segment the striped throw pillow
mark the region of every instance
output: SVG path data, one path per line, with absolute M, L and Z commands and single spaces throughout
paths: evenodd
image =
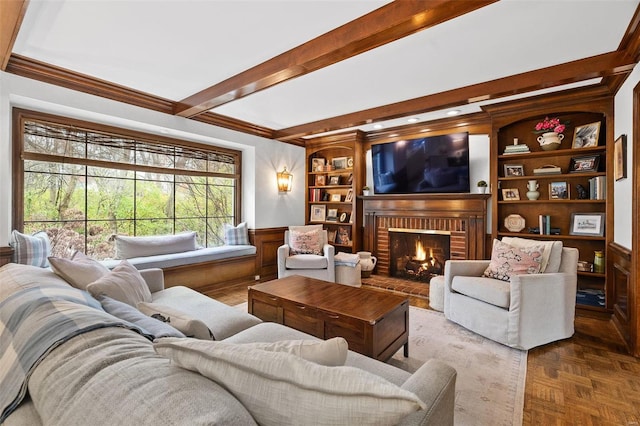
M 224 224 L 225 242 L 228 245 L 249 245 L 248 228 L 246 222 L 243 222 L 234 227 L 234 226 L 228 224 Z
M 14 249 L 13 260 L 14 263 L 30 265 L 40 267 L 49 267 L 48 257 L 51 255 L 51 244 L 46 232 L 42 231 L 37 232 L 33 235 L 29 235 L 21 233 L 13 229 L 11 237 L 10 246 Z

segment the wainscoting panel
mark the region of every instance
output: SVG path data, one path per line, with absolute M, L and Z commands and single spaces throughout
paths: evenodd
M 636 289 L 631 277 L 631 250 L 612 242 L 609 246 L 607 267 L 609 270 L 607 276 L 611 278 L 613 297 L 613 322 L 615 327 L 618 331 L 625 342 L 629 351 L 633 353 L 637 337 L 637 331 L 635 328 L 635 317 L 636 313 L 635 298 Z
M 260 276 L 260 281 L 265 281 L 277 278 L 277 250 L 284 242 L 284 233 L 287 227 L 272 228 L 254 229 L 249 230 L 249 235 L 251 243 L 256 246 L 257 251 L 256 262 L 256 274 Z

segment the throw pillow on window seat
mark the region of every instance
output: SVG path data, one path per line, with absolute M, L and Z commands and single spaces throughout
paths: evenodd
M 13 256 L 13 262 L 15 263 L 41 267 L 49 267 L 48 257 L 51 255 L 51 244 L 48 236 L 46 232 L 42 231 L 37 232 L 31 235 L 21 233 L 17 230 L 13 230 L 11 235 L 10 244 L 14 251 Z
M 228 224 L 224 224 L 225 244 L 230 245 L 249 245 L 248 229 L 246 221 L 234 226 Z
M 114 236 L 116 253 L 115 259 L 127 259 L 140 257 L 176 253 L 197 250 L 197 235 L 195 231 L 191 231 L 172 235 L 146 236 L 136 236 L 136 237 L 117 235 Z

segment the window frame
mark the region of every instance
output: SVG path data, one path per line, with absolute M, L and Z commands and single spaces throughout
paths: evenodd
M 84 158 L 64 157 L 64 163 L 88 166 L 103 167 L 134 171 L 144 171 L 167 174 L 169 170 L 174 170 L 174 175 L 184 175 L 218 177 L 234 179 L 236 188 L 234 196 L 233 220 L 235 225 L 241 222 L 242 176 L 242 151 L 159 135 L 57 115 L 19 108 L 12 108 L 12 185 L 13 189 L 12 200 L 12 228 L 22 232 L 24 228 L 24 160 L 49 161 L 60 162 L 60 156 L 28 152 L 24 150 L 24 127 L 26 121 L 36 121 L 47 122 L 63 126 L 73 126 L 85 130 L 111 134 L 118 137 L 131 139 L 149 144 L 168 145 L 188 148 L 231 156 L 234 160 L 235 174 L 195 171 L 179 169 L 171 169 L 155 166 L 129 164 Z M 88 221 L 85 215 L 85 223 Z

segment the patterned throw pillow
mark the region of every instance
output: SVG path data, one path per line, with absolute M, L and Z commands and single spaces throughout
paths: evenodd
M 224 224 L 225 242 L 228 245 L 249 245 L 248 228 L 246 222 L 243 222 L 234 227 L 234 226 L 228 224 Z
M 23 234 L 13 229 L 11 237 L 10 246 L 14 249 L 13 260 L 14 263 L 23 264 L 40 267 L 49 267 L 48 257 L 51 255 L 51 245 L 47 233 L 43 231 L 38 232 L 32 235 Z
M 320 231 L 316 230 L 306 232 L 300 231 L 290 231 L 289 236 L 290 253 L 294 255 L 297 254 L 307 254 L 322 255 L 322 243 Z
M 519 274 L 531 274 L 540 273 L 544 249 L 544 245 L 533 245 L 521 248 L 517 248 L 496 239 L 494 241 L 491 260 L 489 265 L 483 274 L 484 276 L 505 281 L 509 281 L 511 276 Z

